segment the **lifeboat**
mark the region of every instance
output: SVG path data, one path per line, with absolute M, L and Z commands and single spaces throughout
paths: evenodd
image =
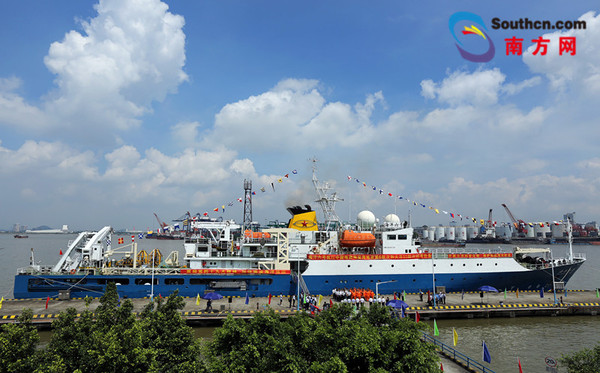
M 360 232 L 355 232 L 350 230 L 346 230 L 342 232 L 340 240 L 340 247 L 375 247 L 376 240 L 375 236 L 371 233 L 367 232 L 364 233 Z
M 263 238 L 268 239 L 272 236 L 268 233 L 264 232 L 254 232 L 249 230 L 245 230 L 244 235 L 246 238 L 259 239 Z

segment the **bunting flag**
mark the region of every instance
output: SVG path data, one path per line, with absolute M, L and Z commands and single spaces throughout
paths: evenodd
M 483 360 L 484 362 L 491 363 L 491 356 L 488 349 L 486 344 L 485 341 L 482 341 L 483 355 Z
M 139 239 L 143 239 L 143 233 L 140 233 L 138 236 Z
M 439 331 L 437 326 L 436 319 L 434 319 L 434 336 L 439 336 Z
M 457 347 L 458 337 L 457 333 L 454 327 L 453 328 L 453 345 Z
M 418 323 L 419 323 L 420 319 L 420 315 L 418 311 L 416 311 L 415 314 L 415 322 Z
M 135 240 L 135 235 L 131 235 L 131 241 L 134 242 Z
M 106 240 L 106 246 L 110 246 L 111 245 L 111 241 L 110 238 L 107 237 Z
M 245 304 L 248 305 L 249 303 L 249 296 L 247 291 L 246 293 Z
M 62 248 L 59 252 L 59 255 L 63 256 L 61 255 L 63 255 Z
M 197 294 L 196 305 L 198 305 L 199 307 L 200 303 L 200 298 L 199 294 Z
M 520 358 L 518 358 L 518 361 L 519 373 L 523 373 L 521 365 Z
M 124 238 L 120 237 L 122 238 L 118 238 L 118 244 L 123 244 L 124 242 Z

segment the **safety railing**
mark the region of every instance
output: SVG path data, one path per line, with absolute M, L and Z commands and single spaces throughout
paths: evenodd
M 423 332 L 423 339 L 428 342 L 434 344 L 442 353 L 450 358 L 455 361 L 463 364 L 469 369 L 484 373 L 495 373 L 494 371 L 475 360 L 447 345 L 427 334 Z

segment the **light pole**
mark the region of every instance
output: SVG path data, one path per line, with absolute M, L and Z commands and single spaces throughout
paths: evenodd
M 396 282 L 396 280 L 391 280 L 389 281 L 381 282 L 377 282 L 376 285 L 376 298 L 378 301 L 379 297 L 378 286 L 381 284 Z
M 553 289 L 554 301 L 555 306 L 557 303 L 556 291 L 555 284 L 555 280 L 554 265 L 553 254 L 551 250 L 550 251 L 551 256 L 552 280 Z

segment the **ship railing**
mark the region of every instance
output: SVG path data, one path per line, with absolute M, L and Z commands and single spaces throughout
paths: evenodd
M 436 346 L 437 350 L 449 358 L 456 362 L 462 363 L 469 371 L 473 371 L 485 373 L 494 373 L 494 371 L 475 360 L 440 341 L 425 333 L 423 333 L 423 339 L 427 342 L 431 343 Z
M 52 273 L 52 270 L 53 266 L 49 265 L 38 265 L 40 266 L 31 267 L 33 266 L 18 268 L 17 270 L 17 274 L 21 275 L 22 274 L 40 274 L 38 273 L 48 274 Z
M 507 253 L 511 253 L 514 251 L 511 249 L 499 247 L 493 248 L 471 248 L 467 247 L 451 248 L 435 248 L 421 248 L 420 251 L 425 251 L 432 252 L 439 255 L 442 254 L 488 254 Z
M 181 268 L 168 268 L 156 267 L 154 268 L 150 267 L 142 268 L 120 267 L 108 267 L 102 269 L 102 274 L 107 275 L 152 275 L 153 272 L 155 275 L 162 274 L 181 274 Z

